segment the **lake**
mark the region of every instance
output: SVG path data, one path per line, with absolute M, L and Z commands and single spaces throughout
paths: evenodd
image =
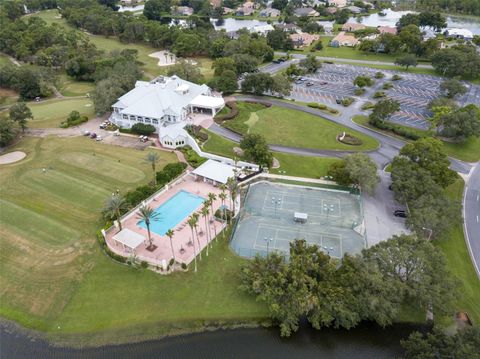
M 103 358 L 107 359 L 138 358 L 180 358 L 184 359 L 193 358 L 271 358 L 280 359 L 287 358 L 320 359 L 324 358 L 333 359 L 372 358 L 378 359 L 399 357 L 401 353 L 399 341 L 416 328 L 407 325 L 391 327 L 384 329 L 371 324 L 364 324 L 350 331 L 327 329 L 319 331 L 314 330 L 304 324 L 298 332 L 288 339 L 281 339 L 277 328 L 265 329 L 266 328 L 248 329 L 223 330 L 180 336 L 134 344 L 101 347 L 92 349 L 78 350 L 63 348 L 53 348 L 40 339 L 32 340 L 22 334 L 16 333 L 1 327 L 0 336 L 1 340 L 0 351 L 0 357 L 12 359 L 29 358 L 56 359 L 64 358 L 79 359 L 92 359 Z
M 403 15 L 413 12 L 411 11 L 395 11 L 388 9 L 383 12 L 385 12 L 386 16 L 381 16 L 377 13 L 366 16 L 352 17 L 348 19 L 348 22 L 358 22 L 370 27 L 385 26 L 394 26 Z M 470 30 L 474 34 L 480 35 L 480 18 L 466 17 L 449 15 L 447 18 L 447 24 L 449 28 L 465 28 Z

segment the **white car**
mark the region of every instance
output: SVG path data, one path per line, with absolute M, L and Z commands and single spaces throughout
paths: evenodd
M 100 136 L 97 136 L 96 139 L 96 141 L 101 141 L 104 139 Z

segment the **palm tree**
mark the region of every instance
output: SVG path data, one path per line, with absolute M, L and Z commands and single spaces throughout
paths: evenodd
M 209 206 L 208 201 L 205 201 L 204 204 L 203 208 L 201 209 L 201 213 L 204 218 L 205 222 L 205 227 L 207 239 L 207 249 L 206 254 L 208 257 L 209 249 L 209 229 L 208 222 L 209 210 Z
M 208 197 L 211 209 L 212 219 L 214 226 L 215 240 L 218 240 L 216 239 L 217 235 L 216 228 L 214 220 L 214 212 L 213 203 L 216 199 L 217 198 L 215 194 L 215 193 L 210 192 L 209 194 L 208 192 Z
M 231 204 L 231 208 L 232 216 L 233 217 L 235 213 L 235 207 L 234 209 L 235 202 L 235 198 L 237 194 L 238 189 L 238 185 L 235 179 L 236 178 L 230 177 L 227 181 L 228 189 L 230 193 Z
M 174 261 L 174 263 L 176 259 L 175 258 L 174 250 L 173 245 L 172 239 L 174 235 L 174 231 L 171 229 L 170 229 L 165 233 L 168 238 L 169 236 L 171 246 L 172 254 Z
M 149 244 L 149 248 L 152 248 L 153 243 L 152 241 L 150 229 L 150 224 L 152 220 L 157 220 L 161 217 L 159 213 L 154 211 L 151 207 L 146 205 L 142 205 L 139 209 L 139 211 L 137 217 L 140 219 L 144 221 L 147 228 Z
M 191 215 L 187 221 L 187 222 L 190 228 L 191 228 L 192 240 L 194 251 L 194 269 L 195 267 L 194 271 L 197 272 L 197 261 L 196 256 L 197 258 L 195 247 L 194 228 L 196 221 L 193 215 L 192 216 Z
M 145 161 L 151 165 L 153 171 L 154 183 L 155 187 L 157 185 L 156 174 L 156 164 L 160 159 L 159 154 L 154 152 L 150 152 L 147 154 L 147 158 L 146 156 Z
M 194 227 L 197 240 L 198 244 L 199 252 L 199 258 L 201 261 L 202 257 L 202 252 L 201 245 L 199 240 L 198 229 L 197 231 L 198 226 L 199 214 L 197 213 L 193 213 L 192 216 L 194 219 Z
M 106 202 L 103 211 L 104 215 L 108 216 L 110 218 L 115 218 L 119 226 L 119 229 L 121 232 L 122 228 L 121 221 L 120 219 L 122 210 L 126 209 L 127 208 L 127 204 L 124 198 L 120 196 L 116 195 L 112 195 Z
M 227 197 L 227 195 L 224 191 L 218 195 L 221 200 L 222 205 L 222 209 L 221 214 L 224 221 L 225 221 L 225 212 L 226 214 L 225 207 L 225 201 Z M 223 237 L 224 237 L 225 231 L 224 229 L 223 233 Z

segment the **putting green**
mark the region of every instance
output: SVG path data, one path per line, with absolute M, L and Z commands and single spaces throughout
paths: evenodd
M 77 110 L 81 115 L 85 115 L 91 118 L 94 116 L 94 108 L 93 103 L 90 99 L 84 98 L 73 98 L 69 99 L 48 100 L 37 103 L 30 103 L 29 106 L 32 112 L 34 119 L 28 122 L 28 126 L 32 128 L 46 128 L 59 127 L 60 123 L 65 120 L 72 111 Z

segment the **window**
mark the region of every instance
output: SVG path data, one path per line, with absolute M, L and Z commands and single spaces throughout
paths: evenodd
M 138 122 L 142 122 L 143 123 L 144 122 L 142 117 L 139 117 L 138 120 Z
M 156 119 L 152 119 L 152 123 L 154 124 L 158 124 L 158 120 Z
M 151 123 L 151 120 L 149 118 L 145 118 L 145 123 Z
M 123 113 L 123 117 L 122 115 L 123 119 L 124 119 L 128 120 L 128 116 L 124 114 Z
M 131 121 L 135 121 L 135 116 L 131 115 L 130 114 L 130 119 Z

